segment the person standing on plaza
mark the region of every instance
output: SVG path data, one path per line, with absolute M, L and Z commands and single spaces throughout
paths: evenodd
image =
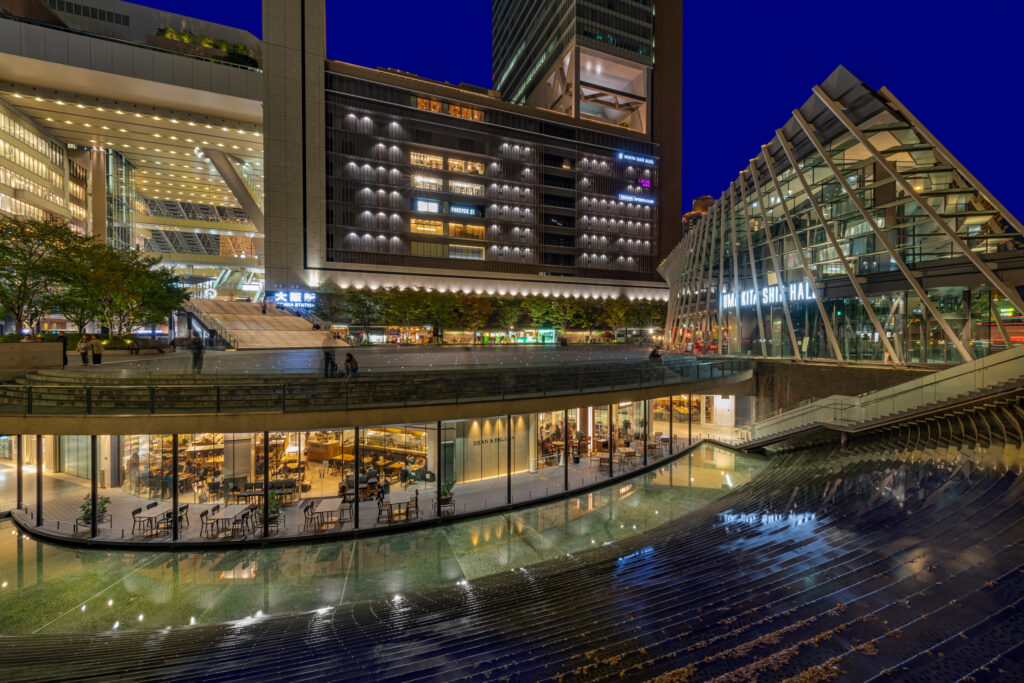
M 67 338 L 64 332 L 60 331 L 57 337 L 57 341 L 61 343 L 62 347 L 62 368 L 66 367 L 68 363 L 67 358 Z
M 347 353 L 344 364 L 344 377 L 355 377 L 358 372 L 358 364 L 354 357 L 351 353 Z
M 266 316 L 267 312 L 267 304 L 266 300 L 263 300 L 261 307 L 261 314 Z
M 76 350 L 80 355 L 83 366 L 88 366 L 89 362 L 90 338 L 88 335 L 82 334 L 76 346 Z
M 103 344 L 99 337 L 100 336 L 91 336 L 90 349 L 92 353 L 92 361 L 93 365 L 100 365 L 101 363 L 103 351 Z
M 189 342 L 188 347 L 192 354 L 192 368 L 193 374 L 201 374 L 203 363 L 203 355 L 205 350 L 203 340 L 197 335 L 193 333 Z
M 330 378 L 334 377 L 337 371 L 337 365 L 333 338 L 328 332 L 325 336 L 322 346 L 322 352 L 323 374 L 324 378 Z

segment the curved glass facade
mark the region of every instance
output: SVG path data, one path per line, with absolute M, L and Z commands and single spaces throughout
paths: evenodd
M 1024 308 L 1019 267 L 1024 263 L 1024 229 L 888 91 L 875 92 L 840 67 L 812 96 L 719 198 L 659 268 L 672 285 L 666 336 L 673 348 L 685 351 L 773 357 L 907 363 L 956 362 L 982 356 L 1024 341 Z

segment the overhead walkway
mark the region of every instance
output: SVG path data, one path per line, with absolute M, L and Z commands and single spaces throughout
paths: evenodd
M 885 389 L 858 396 L 831 396 L 757 423 L 752 430 L 752 439 L 741 446 L 744 450 L 754 450 L 827 431 L 850 434 L 857 433 L 927 415 L 943 413 L 954 407 L 981 404 L 1024 391 L 1024 346 L 1017 346 L 1008 350 L 953 367 Z
M 314 329 L 312 322 L 268 303 L 266 314 L 261 314 L 261 304 L 251 302 L 193 299 L 188 306 L 208 328 L 215 330 L 237 349 L 272 349 L 319 348 L 324 346 L 341 347 L 348 346 L 343 341 L 333 339 L 327 331 Z

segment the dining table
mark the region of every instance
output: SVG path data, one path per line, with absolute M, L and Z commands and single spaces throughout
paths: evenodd
M 227 504 L 216 513 L 210 516 L 210 520 L 216 522 L 218 526 L 218 531 L 224 532 L 223 523 L 226 523 L 229 529 L 236 518 L 251 507 L 246 504 Z
M 341 497 L 333 497 L 331 498 L 320 499 L 314 508 L 314 514 L 323 516 L 326 522 L 333 523 L 335 514 L 339 511 L 344 501 Z
M 146 509 L 136 515 L 137 517 L 146 521 L 147 528 L 145 534 L 154 533 L 158 527 L 157 521 L 173 509 L 171 503 L 162 502 L 150 508 Z
M 385 502 L 390 506 L 390 519 L 393 521 L 398 516 L 408 519 L 408 506 L 412 501 L 412 496 L 406 491 L 396 491 L 388 494 L 385 498 Z

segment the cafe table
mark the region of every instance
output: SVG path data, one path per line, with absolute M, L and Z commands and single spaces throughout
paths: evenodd
M 390 508 L 390 519 L 394 520 L 397 512 L 404 518 L 408 518 L 408 506 L 412 500 L 412 496 L 407 491 L 396 491 L 386 495 L 386 501 Z
M 173 509 L 171 503 L 162 502 L 148 509 L 144 509 L 142 512 L 138 513 L 137 517 L 146 521 L 148 527 L 147 534 L 156 531 L 157 527 L 156 522 Z
M 215 514 L 210 517 L 210 520 L 217 523 L 219 531 L 223 531 L 222 522 L 226 522 L 229 527 L 237 517 L 250 508 L 250 506 L 245 504 L 230 504 L 225 506 Z
M 329 521 L 333 521 L 334 516 L 340 509 L 344 499 L 338 497 L 321 499 L 315 506 L 314 511 L 315 515 L 323 515 Z

